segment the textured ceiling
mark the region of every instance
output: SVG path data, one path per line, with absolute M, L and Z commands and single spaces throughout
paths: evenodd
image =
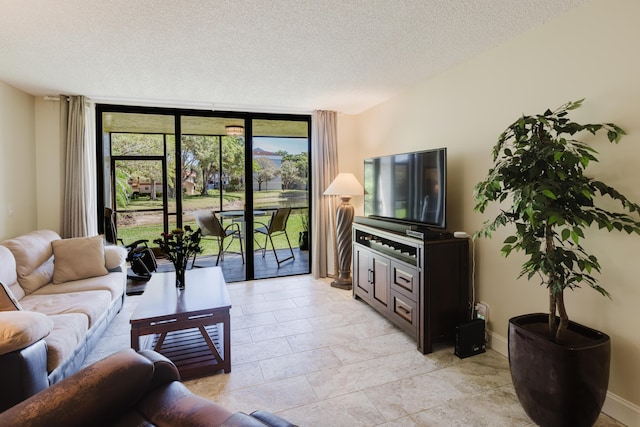
M 0 79 L 33 95 L 80 94 L 105 102 L 133 103 L 228 110 L 309 112 L 315 109 L 328 109 L 346 113 L 359 113 L 464 60 L 478 54 L 587 1 L 582 0 L 64 0 L 0 0 Z

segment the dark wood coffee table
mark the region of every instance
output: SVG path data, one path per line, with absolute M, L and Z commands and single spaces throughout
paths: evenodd
M 175 273 L 155 273 L 149 281 L 131 318 L 131 347 L 136 350 L 143 348 L 151 348 L 168 357 L 178 368 L 182 379 L 194 378 L 222 370 L 227 373 L 231 372 L 230 325 L 230 312 L 231 304 L 225 281 L 220 267 L 188 269 L 185 277 L 186 287 L 182 291 L 175 288 Z

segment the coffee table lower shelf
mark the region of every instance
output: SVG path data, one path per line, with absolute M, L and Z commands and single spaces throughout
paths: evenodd
M 223 370 L 227 373 L 231 371 L 230 361 L 224 360 L 224 342 L 223 323 L 211 325 L 147 335 L 140 337 L 140 349 L 153 349 L 171 360 L 179 370 L 182 380 L 192 379 L 213 373 L 219 370 Z M 205 337 L 209 337 L 209 343 Z

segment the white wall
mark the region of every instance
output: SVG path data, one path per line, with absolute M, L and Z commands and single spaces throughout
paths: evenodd
M 61 219 L 63 198 L 64 178 L 63 170 L 64 158 L 63 146 L 60 136 L 60 103 L 65 101 L 46 100 L 38 96 L 35 100 L 35 114 L 36 118 L 35 135 L 36 156 L 35 158 L 37 183 L 36 187 L 38 204 L 37 209 L 37 225 L 39 229 L 50 229 L 59 233 L 61 229 Z
M 35 145 L 34 128 L 35 118 L 33 97 L 5 83 L 0 81 L 0 240 L 4 240 L 33 230 L 36 226 L 36 188 Z
M 59 101 L 46 101 L 41 97 L 36 98 L 0 81 L 0 241 L 38 229 L 49 229 L 59 232 L 61 223 L 63 172 L 63 153 L 60 138 Z
M 640 2 L 632 0 L 594 1 L 418 85 L 410 90 L 348 121 L 349 130 L 355 120 L 357 145 L 340 145 L 340 159 L 348 158 L 344 165 L 361 178 L 363 158 L 371 156 L 446 146 L 448 150 L 448 229 L 472 232 L 491 216 L 473 212 L 473 186 L 484 178 L 490 165 L 490 152 L 500 133 L 522 113 L 535 114 L 573 100 L 586 98 L 585 107 L 575 112 L 574 119 L 586 122 L 612 121 L 626 129 L 628 134 L 617 147 L 610 145 L 605 138 L 593 143 L 600 153 L 601 163 L 590 168 L 591 173 L 616 188 L 636 202 L 640 202 L 640 167 L 640 53 L 638 49 Z M 609 398 L 605 407 L 630 425 L 640 425 L 640 339 L 639 324 L 640 288 L 637 260 L 640 237 L 606 233 L 594 229 L 589 234 L 587 244 L 600 259 L 603 269 L 600 284 L 612 293 L 614 300 L 608 300 L 589 288 L 567 295 L 568 312 L 572 319 L 608 333 L 612 339 L 612 361 Z M 521 313 L 547 311 L 547 290 L 525 280 L 516 280 L 522 259 L 517 255 L 504 259 L 499 252 L 505 232 L 500 232 L 491 240 L 481 239 L 476 242 L 476 283 L 479 298 L 490 306 L 489 327 L 494 335 L 494 345 L 504 350 L 508 319 Z

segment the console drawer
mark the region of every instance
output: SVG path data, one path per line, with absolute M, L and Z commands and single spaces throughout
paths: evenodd
M 416 302 L 397 292 L 391 291 L 392 302 L 390 319 L 397 325 L 415 337 L 417 335 L 418 319 L 417 303 Z
M 418 270 L 412 267 L 393 261 L 391 262 L 391 289 L 414 301 L 418 301 L 419 289 L 419 283 Z

